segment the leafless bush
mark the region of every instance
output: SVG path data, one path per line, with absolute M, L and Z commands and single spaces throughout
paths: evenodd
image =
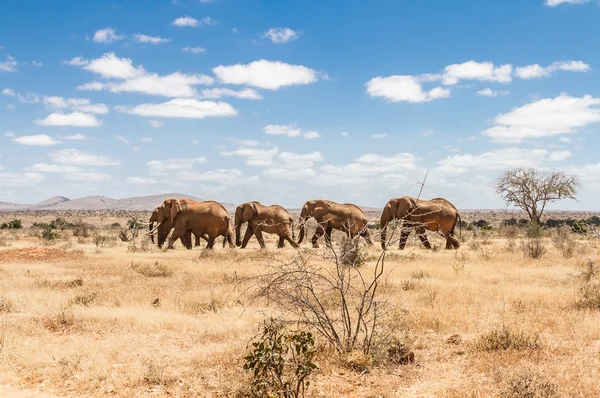
M 509 398 L 550 398 L 556 396 L 558 389 L 556 384 L 533 369 L 519 369 L 510 376 L 505 385 L 502 396 Z
M 527 258 L 538 259 L 542 257 L 546 252 L 546 248 L 540 238 L 530 238 L 522 241 L 520 247 L 520 248 L 523 253 Z
M 277 304 L 289 317 L 289 321 L 309 327 L 325 338 L 341 354 L 359 350 L 366 354 L 371 351 L 377 331 L 386 312 L 384 303 L 377 298 L 385 266 L 385 250 L 381 255 L 373 268 L 345 266 L 342 262 L 342 254 L 338 248 L 330 247 L 323 261 L 314 261 L 310 254 L 301 252 L 289 262 L 270 261 L 263 275 L 252 279 L 252 298 L 256 300 L 261 298 Z
M 423 270 L 419 270 L 417 271 L 412 271 L 411 274 L 410 274 L 413 279 L 419 279 L 417 280 L 430 278 L 431 274 L 427 271 Z
M 360 245 L 359 236 L 352 238 L 346 237 L 348 236 L 344 236 L 338 241 L 339 251 L 339 259 L 342 265 L 346 266 L 355 267 L 359 267 L 364 265 L 366 261 L 366 253 L 362 250 Z
M 140 274 L 147 277 L 157 278 L 158 277 L 169 277 L 173 275 L 173 270 L 169 267 L 156 261 L 154 264 L 131 263 L 131 269 Z
M 0 313 L 8 313 L 12 312 L 13 308 L 13 304 L 12 304 L 11 300 L 6 297 L 2 296 L 0 296 Z
M 74 318 L 73 313 L 63 308 L 62 307 L 58 313 L 50 316 L 45 317 L 42 319 L 42 323 L 49 331 L 54 332 L 63 332 L 67 330 L 73 326 L 74 322 Z

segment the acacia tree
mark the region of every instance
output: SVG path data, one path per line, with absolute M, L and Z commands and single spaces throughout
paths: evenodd
M 502 196 L 507 205 L 513 205 L 526 211 L 532 223 L 539 224 L 547 203 L 553 203 L 560 200 L 567 199 L 576 199 L 577 191 L 579 187 L 579 179 L 574 175 L 559 171 L 544 171 L 531 168 L 513 168 L 505 171 L 499 178 L 496 184 L 496 193 Z

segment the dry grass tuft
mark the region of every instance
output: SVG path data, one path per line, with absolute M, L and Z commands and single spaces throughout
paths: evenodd
M 417 270 L 419 271 L 415 271 L 411 272 L 410 276 L 414 279 L 420 280 L 422 279 L 426 279 L 431 277 L 431 275 L 428 271 L 422 270 Z
M 529 334 L 523 331 L 514 330 L 504 325 L 502 328 L 494 329 L 489 332 L 482 335 L 479 338 L 474 344 L 474 350 L 479 351 L 488 352 L 492 351 L 511 350 L 521 351 L 524 350 L 538 350 L 542 348 L 540 340 L 539 334 Z
M 521 369 L 510 375 L 502 392 L 502 396 L 508 398 L 549 398 L 558 396 L 558 389 L 557 385 L 546 377 L 542 375 L 537 371 L 532 369 Z
M 14 307 L 12 302 L 9 298 L 2 296 L 0 296 L 0 313 L 8 313 L 12 312 Z
M 131 269 L 140 274 L 146 277 L 153 278 L 164 278 L 171 277 L 175 272 L 168 266 L 157 261 L 154 263 L 139 263 L 131 262 Z
M 45 328 L 54 333 L 61 333 L 66 331 L 70 329 L 74 324 L 74 316 L 72 312 L 63 308 L 59 312 L 53 315 L 47 316 L 42 319 L 42 323 Z

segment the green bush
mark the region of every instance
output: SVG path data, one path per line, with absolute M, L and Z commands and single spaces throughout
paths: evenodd
M 21 220 L 17 219 L 13 219 L 15 220 L 10 221 L 7 223 L 3 223 L 0 225 L 0 229 L 4 230 L 7 229 L 21 229 L 22 227 L 22 225 Z
M 292 398 L 303 397 L 310 383 L 307 379 L 315 369 L 319 369 L 319 365 L 313 361 L 316 353 L 313 334 L 305 331 L 288 331 L 284 323 L 276 320 L 271 319 L 263 324 L 262 333 L 252 345 L 254 349 L 245 356 L 243 369 L 252 372 L 251 391 L 254 396 L 261 397 L 271 397 Z

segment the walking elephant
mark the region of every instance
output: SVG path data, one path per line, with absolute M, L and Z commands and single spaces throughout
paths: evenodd
M 169 248 L 178 239 L 185 237 L 182 241 L 187 249 L 192 249 L 192 244 L 190 234 L 192 233 L 207 240 L 207 249 L 213 249 L 215 239 L 219 236 L 223 236 L 232 248 L 233 247 L 232 232 L 229 215 L 227 211 L 220 203 L 212 201 L 197 202 L 186 198 L 177 199 L 173 198 L 163 201 L 164 212 L 162 218 L 159 218 L 159 224 L 149 233 L 152 233 L 163 225 L 169 226 L 170 222 L 174 230 L 168 242 Z
M 255 235 L 261 248 L 265 248 L 262 232 L 271 234 L 275 234 L 279 236 L 278 248 L 283 248 L 286 240 L 295 248 L 299 246 L 294 240 L 295 238 L 293 230 L 293 219 L 289 212 L 279 205 L 274 205 L 266 206 L 257 201 L 252 201 L 241 204 L 237 207 L 235 213 L 235 223 L 236 245 L 242 249 L 246 247 L 250 238 Z M 248 223 L 244 237 L 242 242 L 240 239 L 242 223 Z
M 446 240 L 446 249 L 458 249 L 461 243 L 453 236 L 455 231 L 456 224 L 461 222 L 460 214 L 454 205 L 445 199 L 441 198 L 436 198 L 429 200 L 424 200 L 406 196 L 390 199 L 384 208 L 380 219 L 381 235 L 381 243 L 382 249 L 385 249 L 386 243 L 386 230 L 389 222 L 396 219 L 403 220 L 403 225 L 401 230 L 399 248 L 403 251 L 409 235 L 414 228 L 422 243 L 428 249 L 432 248 L 425 234 L 426 230 L 438 232 L 442 234 Z M 462 239 L 462 226 L 460 226 L 460 234 Z
M 340 204 L 332 201 L 324 200 L 310 200 L 305 203 L 302 209 L 299 221 L 300 225 L 300 233 L 298 243 L 303 241 L 306 229 L 306 222 L 308 218 L 314 217 L 317 222 L 318 226 L 312 238 L 312 244 L 314 248 L 318 248 L 317 242 L 321 235 L 325 235 L 326 244 L 331 244 L 331 235 L 332 229 L 336 229 L 345 232 L 348 237 L 352 238 L 358 235 L 363 236 L 369 245 L 373 245 L 367 226 L 367 218 L 364 212 L 357 206 L 353 204 Z
M 173 227 L 173 224 L 168 220 L 164 209 L 164 205 L 162 204 L 153 211 L 149 220 L 149 231 L 152 231 L 154 227 L 154 223 L 158 223 L 160 219 L 161 220 L 165 220 L 157 232 L 157 243 L 159 248 L 163 248 L 162 247 L 168 235 Z M 191 230 L 187 230 L 185 235 L 180 238 L 182 243 L 186 248 L 191 242 L 191 237 L 192 233 Z M 195 246 L 200 246 L 200 236 L 195 235 Z M 150 235 L 151 241 L 154 245 L 154 233 Z M 207 236 L 202 236 L 203 240 L 207 240 Z M 173 246 L 167 247 L 171 249 L 174 247 Z

